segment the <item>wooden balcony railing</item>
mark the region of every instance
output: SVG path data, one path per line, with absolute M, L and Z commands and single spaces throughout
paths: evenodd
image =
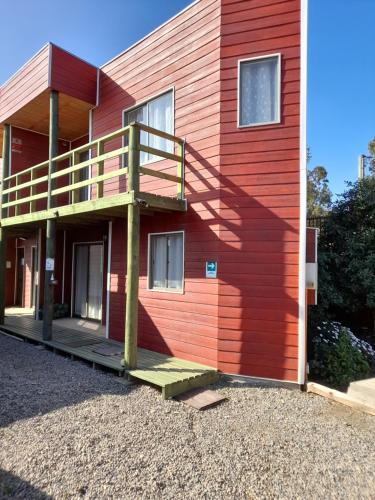
M 1 183 L 0 202 L 0 211 L 2 218 L 17 217 L 67 205 L 73 205 L 80 202 L 80 189 L 96 185 L 95 194 L 89 201 L 99 200 L 106 197 L 104 186 L 105 180 L 126 178 L 126 192 L 139 192 L 140 176 L 150 176 L 168 181 L 176 184 L 176 199 L 180 200 L 184 199 L 184 141 L 175 136 L 136 122 L 114 132 L 46 161 L 4 178 Z M 141 151 L 175 162 L 176 174 L 174 175 L 152 168 L 155 164 L 140 165 L 139 158 Z M 174 153 L 168 152 L 141 144 L 141 131 L 171 141 Z M 80 181 L 80 171 L 96 165 L 95 175 Z M 117 158 L 119 167 L 106 171 L 104 167 L 106 161 Z M 122 139 L 127 138 L 128 146 L 114 147 L 111 141 Z M 62 204 L 57 202 L 57 196 L 69 194 L 69 199 Z M 90 158 L 84 161 L 79 161 L 80 155 L 88 151 Z M 127 167 L 122 166 L 125 154 L 128 155 Z M 67 167 L 58 168 L 63 162 L 70 163 Z M 60 186 L 56 185 L 60 179 Z

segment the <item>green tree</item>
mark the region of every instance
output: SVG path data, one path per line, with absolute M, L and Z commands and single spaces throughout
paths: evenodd
M 329 188 L 329 183 L 326 169 L 322 166 L 316 166 L 313 170 L 308 170 L 307 177 L 307 213 L 308 217 L 321 216 L 326 214 L 330 209 L 332 201 L 332 194 Z
M 321 306 L 328 309 L 334 307 L 338 308 L 346 312 L 354 312 L 368 308 L 373 312 L 375 330 L 375 177 L 370 176 L 353 184 L 349 183 L 347 191 L 342 194 L 332 208 L 322 229 L 319 240 L 319 293 Z
M 371 174 L 374 175 L 375 175 L 375 136 L 368 144 L 368 149 L 370 157 L 369 162 L 369 169 Z

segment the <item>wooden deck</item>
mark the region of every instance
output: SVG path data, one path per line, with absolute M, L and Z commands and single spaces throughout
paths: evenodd
M 106 339 L 97 335 L 55 325 L 53 327 L 53 341 L 46 341 L 42 340 L 42 322 L 27 316 L 6 316 L 5 325 L 0 327 L 0 330 L 12 335 L 46 345 L 56 351 L 70 354 L 73 359 L 78 358 L 91 362 L 95 366 L 102 366 L 114 370 L 120 375 L 128 374 L 129 378 L 143 381 L 160 388 L 164 399 L 170 398 L 193 388 L 205 386 L 216 381 L 218 377 L 217 371 L 211 367 L 183 360 L 144 349 L 138 348 L 138 368 L 128 372 L 122 367 L 121 362 L 123 355 L 123 344 L 115 341 Z

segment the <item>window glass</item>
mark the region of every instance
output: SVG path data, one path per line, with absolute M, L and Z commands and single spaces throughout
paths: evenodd
M 149 286 L 151 289 L 178 290 L 182 290 L 183 272 L 183 233 L 167 233 L 165 234 L 151 235 L 150 240 L 150 253 Z
M 278 71 L 279 58 L 277 56 L 249 61 L 240 62 L 239 103 L 239 122 L 240 126 L 252 125 L 270 123 L 279 121 L 279 98 Z
M 171 91 L 150 101 L 139 107 L 124 113 L 124 122 L 125 126 L 135 121 L 168 133 L 173 134 L 173 92 Z M 164 151 L 173 153 L 173 142 L 157 136 L 141 131 L 141 144 Z M 140 157 L 140 163 L 143 164 L 158 159 L 159 157 L 149 153 L 141 152 Z M 127 137 L 125 143 L 127 146 Z

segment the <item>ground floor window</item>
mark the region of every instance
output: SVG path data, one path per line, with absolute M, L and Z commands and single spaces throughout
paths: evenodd
M 149 234 L 149 262 L 148 283 L 149 289 L 169 291 L 183 291 L 183 262 L 184 232 L 180 232 Z

